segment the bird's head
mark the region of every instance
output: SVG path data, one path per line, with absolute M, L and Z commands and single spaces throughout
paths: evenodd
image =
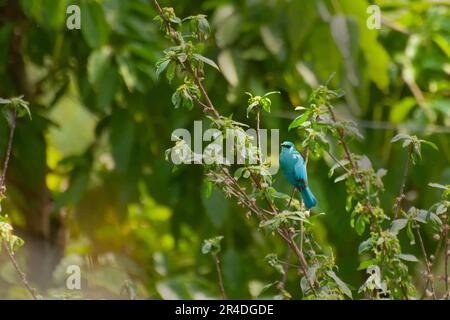
M 294 143 L 293 143 L 289 141 L 285 141 L 281 144 L 282 150 L 282 151 L 284 150 L 286 151 L 290 151 L 295 150 L 295 146 Z

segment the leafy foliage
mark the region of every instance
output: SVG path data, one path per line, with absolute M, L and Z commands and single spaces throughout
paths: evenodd
M 11 110 L 24 117 L 17 129 L 7 181 L 9 197 L 2 201 L 3 212 L 9 213 L 5 222 L 24 237 L 27 245 L 17 252 L 23 264 L 34 287 L 51 288 L 39 291 L 47 298 L 218 298 L 214 260 L 199 254 L 204 239 L 223 233 L 220 255 L 224 286 L 229 298 L 398 298 L 443 298 L 446 291 L 444 270 L 448 216 L 450 102 L 448 98 L 448 5 L 426 1 L 403 2 L 398 4 L 377 1 L 383 13 L 382 30 L 366 29 L 368 1 L 222 1 L 208 3 L 177 1 L 162 9 L 174 31 L 151 9 L 149 1 L 80 1 L 82 30 L 67 30 L 65 26 L 67 0 L 0 1 L 0 96 L 29 100 L 1 100 L 0 107 L 7 117 L 0 120 L 0 150 L 6 150 Z M 246 128 L 281 128 L 281 138 L 294 141 L 307 159 L 310 183 L 319 201 L 318 211 L 307 212 L 296 198 L 287 209 L 290 190 L 282 177 L 267 175 L 268 166 L 277 159 L 260 159 L 258 138 L 247 134 Z M 230 166 L 211 161 L 202 168 L 195 165 L 174 166 L 163 160 L 174 128 L 191 128 L 193 120 L 206 119 L 203 123 L 221 131 L 217 141 L 226 139 L 226 129 L 232 129 L 240 139 L 235 152 L 245 159 L 244 164 Z M 2 260 L 0 279 L 0 297 L 28 298 L 9 272 L 11 266 Z M 84 283 L 90 286 L 75 294 L 65 289 L 65 266 L 80 264 Z M 185 141 L 177 141 L 174 148 L 185 161 L 217 159 L 217 148 L 197 156 Z M 277 232 L 281 229 L 292 231 L 292 238 L 299 248 L 303 225 L 303 253 L 309 270 L 305 273 L 296 253 Z M 406 149 L 388 142 L 397 134 L 408 134 Z M 209 107 L 194 78 L 199 79 L 219 114 Z M 403 184 L 405 162 L 409 161 L 407 178 Z M 38 278 L 32 271 L 46 265 Z M 283 215 L 271 215 L 271 204 Z M 272 254 L 277 256 L 269 263 L 263 257 Z M 28 246 L 30 233 L 36 243 Z M 252 92 L 250 103 L 244 92 Z M 275 89 L 281 93 L 264 96 Z M 34 121 L 26 118 L 30 109 Z M 168 46 L 167 38 L 176 40 Z

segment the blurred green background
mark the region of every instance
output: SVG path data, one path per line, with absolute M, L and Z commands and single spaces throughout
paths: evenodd
M 257 221 L 245 219 L 245 211 L 214 188 L 211 198 L 205 198 L 202 167 L 184 166 L 173 172 L 173 165 L 165 160 L 164 151 L 172 146 L 171 133 L 176 128 L 193 128 L 193 122 L 203 117 L 200 109 L 173 109 L 170 100 L 174 87 L 155 75 L 155 64 L 169 44 L 153 19 L 156 14 L 148 0 L 80 0 L 0 0 L 0 97 L 24 96 L 31 103 L 32 119 L 20 120 L 14 142 L 13 157 L 7 179 L 8 195 L 2 214 L 8 213 L 18 235 L 24 238 L 25 246 L 16 253 L 32 284 L 46 297 L 89 298 L 148 298 L 155 299 L 219 297 L 213 260 L 200 252 L 202 239 L 224 235 L 221 257 L 226 291 L 230 298 L 256 298 L 264 286 L 282 277 L 264 261 L 264 256 L 274 251 L 283 257 L 286 248 L 279 239 L 258 230 Z M 427 187 L 428 182 L 450 183 L 450 25 L 449 6 L 447 1 L 285 0 L 251 0 L 165 1 L 160 6 L 173 6 L 180 17 L 202 13 L 207 15 L 213 29 L 203 54 L 219 64 L 222 74 L 208 68 L 205 86 L 222 114 L 246 121 L 246 91 L 257 94 L 278 90 L 283 94 L 273 97 L 272 114 L 262 116 L 262 127 L 280 129 L 282 139 L 299 140 L 295 132 L 286 129 L 295 116 L 294 107 L 305 103 L 310 91 L 336 72 L 330 86 L 346 91 L 345 101 L 337 106 L 340 116 L 356 120 L 365 140 L 352 142 L 352 148 L 369 156 L 375 168 L 387 168 L 383 207 L 390 209 L 398 193 L 406 155 L 400 147 L 388 143 L 398 130 L 418 135 L 436 143 L 440 152 L 424 147 L 422 162 L 412 170 L 407 186 L 407 206 L 426 208 L 440 198 L 435 189 Z M 351 229 L 345 208 L 345 189 L 327 176 L 329 165 L 322 160 L 310 159 L 308 168 L 311 186 L 319 201 L 317 212 L 325 212 L 314 227 L 316 236 L 325 247 L 333 250 L 342 279 L 357 289 L 363 281 L 365 273 L 358 271 L 358 244 L 363 240 Z M 28 298 L 8 260 L 0 252 L 0 298 Z M 78 264 L 82 271 L 82 291 L 66 290 L 66 266 Z M 81 7 L 81 30 L 68 30 L 66 9 L 72 3 Z M 381 9 L 381 30 L 370 30 L 366 25 L 369 4 L 378 4 Z M 292 271 L 288 278 L 287 287 L 296 299 L 301 296 L 298 276 Z M 3 117 L 0 121 L 0 151 L 4 154 L 8 128 Z M 291 187 L 277 174 L 276 187 L 288 193 Z M 420 254 L 405 238 L 402 244 L 407 252 Z M 266 298 L 276 297 L 278 290 L 272 289 L 262 295 Z M 419 280 L 420 264 L 410 263 Z M 426 234 L 426 246 L 433 245 L 432 234 Z

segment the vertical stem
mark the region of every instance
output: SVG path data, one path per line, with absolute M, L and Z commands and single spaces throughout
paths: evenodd
M 221 269 L 220 266 L 220 259 L 218 255 L 219 254 L 213 254 L 213 256 L 215 263 L 217 273 L 218 277 L 218 281 L 222 299 L 225 300 L 227 299 L 224 287 Z
M 5 191 L 5 185 L 6 175 L 12 150 L 12 145 L 16 126 L 16 122 L 17 114 L 15 109 L 13 112 L 12 110 L 12 120 L 10 124 L 10 128 L 8 140 L 6 153 L 4 161 L 2 173 L 0 177 L 0 192 L 2 196 Z
M 404 191 L 406 184 L 407 179 L 410 166 L 411 158 L 413 150 L 412 143 L 409 149 L 407 161 L 405 165 L 404 170 L 402 181 L 399 194 L 394 205 L 394 218 L 396 219 L 398 218 L 399 210 L 400 212 L 402 202 L 405 195 L 404 196 Z
M 256 117 L 257 125 L 256 129 L 257 135 L 257 142 L 258 158 L 261 165 L 262 163 L 261 147 L 260 142 L 260 107 L 257 108 Z
M 16 271 L 19 276 L 21 281 L 26 289 L 28 290 L 34 300 L 38 300 L 37 294 L 35 289 L 30 286 L 28 282 L 25 274 L 21 269 L 18 264 L 14 256 L 14 254 L 10 249 L 8 245 L 4 239 L 3 238 L 2 243 L 3 247 L 6 252 Z
M 448 233 L 449 229 L 448 220 L 448 212 L 445 217 L 446 225 L 445 223 L 444 230 L 444 266 L 445 270 L 444 274 L 445 280 L 445 291 L 446 289 L 445 299 L 448 300 L 450 295 L 449 288 L 449 281 L 448 268 L 449 248 L 449 242 Z
M 290 199 L 288 203 L 288 211 L 290 208 L 292 199 L 293 199 L 296 189 L 296 187 L 294 187 L 291 193 Z
M 6 180 L 6 175 L 12 151 L 12 147 L 16 125 L 17 114 L 16 110 L 12 110 L 12 115 L 7 145 L 6 153 L 3 165 L 3 169 L 0 178 L 0 196 L 5 197 L 6 188 L 5 184 Z M 14 254 L 9 247 L 5 239 L 2 239 L 2 245 L 15 269 L 18 274 L 20 279 L 24 286 L 30 293 L 33 299 L 37 300 L 37 296 L 35 290 L 30 286 L 28 282 L 25 274 L 20 268 L 14 256 Z
M 419 227 L 417 227 L 416 231 L 419 241 L 420 246 L 422 251 L 423 256 L 424 256 L 426 268 L 429 276 L 433 275 L 432 274 L 432 271 L 430 266 L 426 250 L 424 244 L 423 239 L 421 235 Z M 427 280 L 427 284 L 425 288 L 426 290 L 428 286 L 428 282 L 431 285 L 432 293 L 434 299 L 438 299 L 436 297 L 436 292 L 433 279 L 428 278 Z
M 352 172 L 356 175 L 357 170 L 357 166 L 352 157 L 349 149 L 345 141 L 345 137 L 343 129 L 338 129 L 339 139 L 344 149 L 346 156 L 350 163 L 352 167 Z M 331 106 L 329 105 L 328 104 L 328 109 L 334 123 L 337 123 L 337 119 L 333 110 Z
M 285 284 L 287 280 L 288 273 L 289 267 L 290 266 L 289 262 L 291 255 L 291 249 L 289 245 L 287 247 L 286 257 L 285 259 L 286 263 L 284 266 L 283 270 L 284 272 L 281 280 L 277 286 L 278 289 L 281 290 L 285 288 Z

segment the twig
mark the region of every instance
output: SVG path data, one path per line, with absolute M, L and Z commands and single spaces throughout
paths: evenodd
M 423 239 L 421 235 L 419 227 L 417 227 L 416 230 L 423 256 L 424 256 L 426 268 L 428 273 L 427 282 L 425 289 L 427 289 L 429 283 L 431 285 L 432 293 L 434 299 L 438 299 L 436 297 L 436 292 L 434 284 L 434 282 L 431 277 L 431 281 L 429 276 L 432 276 L 432 271 L 429 262 L 426 250 L 424 244 Z
M 216 267 L 216 269 L 218 277 L 218 281 L 221 294 L 223 300 L 225 300 L 227 299 L 224 287 L 222 274 L 220 266 L 220 259 L 218 255 L 219 254 L 213 254 L 214 259 Z
M 261 165 L 262 163 L 261 147 L 260 142 L 260 107 L 258 106 L 256 113 L 256 117 L 257 125 L 256 130 L 257 136 L 257 140 L 258 158 Z
M 357 175 L 357 171 L 358 167 L 351 156 L 351 154 L 347 144 L 345 141 L 345 136 L 344 131 L 342 128 L 338 128 L 340 129 L 337 129 L 339 136 L 339 140 L 343 147 L 347 158 L 349 161 L 352 167 L 352 172 L 359 178 L 360 178 L 358 173 Z M 329 111 L 331 116 L 334 123 L 337 123 L 337 119 L 335 114 L 331 106 L 327 105 Z
M 281 280 L 278 284 L 277 286 L 279 290 L 283 290 L 285 288 L 285 284 L 287 279 L 288 271 L 291 264 L 287 262 L 288 263 L 284 263 L 283 271 L 283 275 Z M 285 260 L 288 261 L 290 260 L 291 254 L 291 249 L 289 245 L 287 247 L 286 257 Z
M 413 150 L 413 147 L 411 143 L 408 153 L 407 161 L 404 168 L 404 171 L 401 185 L 399 195 L 396 199 L 396 201 L 394 205 L 394 218 L 397 219 L 401 206 L 401 204 L 405 196 L 404 191 L 406 184 L 407 179 L 410 166 L 411 158 Z
M 2 173 L 0 177 L 0 196 L 5 197 L 6 188 L 5 184 L 7 171 L 12 151 L 12 147 L 16 125 L 17 114 L 16 110 L 13 110 L 11 120 L 6 153 L 3 165 Z M 33 299 L 38 300 L 36 290 L 31 287 L 28 282 L 25 274 L 20 268 L 14 256 L 14 253 L 10 249 L 5 239 L 2 239 L 2 244 L 10 260 L 19 276 L 19 277 L 25 288 L 29 291 L 33 298 Z
M 449 288 L 449 281 L 448 268 L 449 248 L 449 244 L 448 233 L 449 229 L 448 222 L 448 212 L 445 217 L 445 221 L 448 223 L 444 226 L 444 249 L 445 247 L 444 254 L 444 264 L 445 272 L 444 270 L 445 282 L 445 291 L 446 289 L 445 299 L 448 300 L 450 295 Z
M 29 284 L 26 277 L 25 273 L 22 271 L 17 262 L 12 251 L 10 249 L 8 245 L 4 239 L 2 241 L 3 247 L 6 252 L 16 271 L 19 276 L 21 281 L 25 287 L 29 292 L 33 298 L 34 300 L 38 300 L 36 289 L 32 288 Z
M 289 211 L 291 204 L 291 203 L 295 193 L 296 189 L 296 187 L 293 187 L 293 189 L 291 193 L 289 201 L 287 206 Z
M 190 65 L 185 66 L 186 70 L 193 78 L 195 83 L 199 89 L 202 95 L 205 100 L 209 110 L 212 112 L 215 118 L 220 118 L 220 115 L 209 97 L 203 85 L 199 76 L 193 70 Z M 169 32 L 169 34 L 178 45 L 182 44 L 180 40 L 176 35 L 176 33 L 171 24 L 170 21 L 164 13 L 158 2 L 156 0 L 152 0 L 153 7 L 154 7 L 160 16 L 163 20 Z
M 352 172 L 343 165 L 342 164 L 337 158 L 337 157 L 332 154 L 332 153 L 327 150 L 326 149 L 327 154 L 338 164 L 341 168 L 349 174 L 352 174 Z
M 2 173 L 0 177 L 0 195 L 4 196 L 4 192 L 6 191 L 5 185 L 6 175 L 12 151 L 12 144 L 13 142 L 16 125 L 16 121 L 17 115 L 16 110 L 12 110 L 12 117 L 11 119 L 9 135 L 7 144 L 7 148 L 3 166 Z

